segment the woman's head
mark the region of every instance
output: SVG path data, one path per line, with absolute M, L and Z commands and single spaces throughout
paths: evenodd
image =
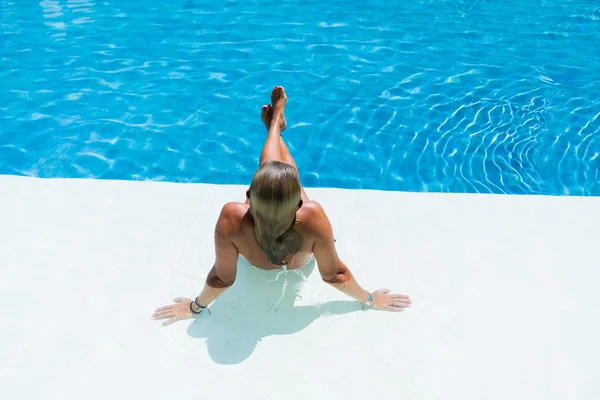
M 290 253 L 294 254 L 300 250 L 301 244 L 301 236 L 295 231 L 296 212 L 302 204 L 301 195 L 301 189 L 297 169 L 288 163 L 277 161 L 271 161 L 263 164 L 254 175 L 248 194 L 250 201 L 250 211 L 254 221 L 254 233 L 259 245 L 267 255 L 269 259 L 274 264 L 283 265 L 285 257 Z

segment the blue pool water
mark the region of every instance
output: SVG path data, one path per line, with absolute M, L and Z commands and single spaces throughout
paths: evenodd
M 25 0 L 0 2 L 0 173 L 46 177 L 70 177 L 248 184 L 255 170 L 265 132 L 258 115 L 274 84 L 286 86 L 289 98 L 287 115 L 289 127 L 284 135 L 299 166 L 303 185 L 312 186 L 418 191 L 600 195 L 600 3 L 591 0 L 405 1 L 238 1 L 208 2 L 197 0 L 147 1 Z

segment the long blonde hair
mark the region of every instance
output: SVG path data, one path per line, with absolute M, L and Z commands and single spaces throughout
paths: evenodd
M 254 220 L 254 227 L 253 232 L 259 246 L 265 253 L 272 264 L 283 265 L 287 264 L 285 258 L 290 254 L 295 254 L 301 249 L 302 239 L 297 230 L 296 212 L 300 204 L 301 198 L 301 188 L 297 169 L 288 163 L 277 161 L 270 161 L 263 164 L 257 171 L 253 177 L 249 192 L 251 214 Z

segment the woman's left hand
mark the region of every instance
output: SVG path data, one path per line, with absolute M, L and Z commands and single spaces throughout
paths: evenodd
M 194 317 L 194 315 L 190 309 L 190 304 L 194 301 L 188 298 L 178 297 L 174 299 L 175 304 L 169 305 L 156 309 L 152 317 L 155 320 L 168 319 L 167 321 L 163 322 L 162 326 L 166 326 L 174 322 L 186 319 L 190 319 Z

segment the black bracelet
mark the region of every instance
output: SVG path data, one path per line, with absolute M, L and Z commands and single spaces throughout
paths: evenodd
M 210 316 L 211 314 L 211 312 L 209 308 L 208 310 L 208 306 L 204 306 L 200 305 L 197 301 L 197 298 L 195 298 L 193 302 L 194 304 L 200 308 L 200 311 L 196 312 L 192 309 L 192 303 L 190 303 L 190 309 L 193 314 L 197 315 L 201 314 L 204 309 L 206 309 L 209 313 Z
M 190 310 L 193 314 L 197 315 L 201 314 L 202 310 L 201 310 L 197 312 L 193 310 L 192 305 L 195 302 L 190 302 L 189 306 Z
M 207 307 L 209 306 L 204 306 L 200 305 L 197 301 L 197 296 L 194 300 L 194 302 L 201 310 L 205 309 L 209 312 L 209 315 L 211 315 L 211 312 L 209 308 Z M 203 311 L 199 311 L 201 312 Z

